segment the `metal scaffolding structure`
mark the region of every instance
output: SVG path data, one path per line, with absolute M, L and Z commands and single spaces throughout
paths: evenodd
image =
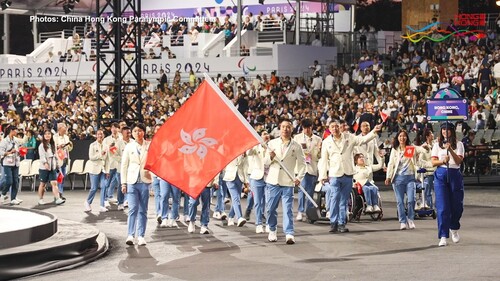
M 97 19 L 111 19 L 96 22 L 96 51 L 97 61 L 96 66 L 97 122 L 99 128 L 107 127 L 110 123 L 124 120 L 130 123 L 143 120 L 142 112 L 141 85 L 141 22 L 128 22 L 124 20 L 131 17 L 140 18 L 141 14 L 140 0 L 96 0 Z M 101 1 L 106 3 L 101 6 Z

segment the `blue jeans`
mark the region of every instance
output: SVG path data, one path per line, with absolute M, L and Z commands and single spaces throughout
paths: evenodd
M 205 188 L 197 199 L 190 197 L 189 202 L 189 213 L 190 221 L 194 223 L 196 219 L 197 207 L 199 205 L 200 199 L 201 198 L 202 205 L 202 209 L 200 217 L 200 222 L 201 226 L 203 226 L 207 227 L 209 222 L 210 200 L 210 188 Z
M 460 219 L 462 215 L 464 207 L 463 205 L 464 195 L 463 177 L 459 169 L 449 169 L 438 167 L 435 172 L 434 177 L 434 182 L 436 201 L 438 232 L 438 238 L 444 237 L 449 238 L 449 230 L 456 230 L 460 229 Z
M 236 177 L 233 181 L 225 181 L 229 192 L 231 196 L 231 208 L 229 214 L 229 218 L 234 218 L 238 219 L 243 216 L 242 215 L 240 198 L 242 190 L 242 183 L 237 174 Z
M 353 177 L 345 175 L 340 177 L 330 177 L 330 191 L 326 193 L 330 195 L 328 199 L 329 203 L 330 221 L 331 224 L 336 224 L 345 225 L 347 220 L 346 207 L 347 209 L 347 202 L 351 192 L 353 184 Z
M 127 184 L 127 192 L 129 207 L 128 219 L 127 223 L 128 227 L 128 236 L 135 236 L 137 230 L 138 237 L 144 237 L 146 229 L 147 223 L 147 213 L 149 197 L 149 189 L 148 184 L 144 183 L 138 183 L 134 184 Z
M 155 212 L 156 216 L 161 216 L 161 205 L 160 200 L 161 202 L 160 187 L 160 181 L 161 179 L 157 177 L 154 177 L 153 179 L 152 186 L 153 192 L 154 190 Z
M 5 180 L 4 168 L 3 165 L 0 165 L 0 190 L 3 191 Z
M 221 172 L 219 178 L 219 187 L 217 191 L 216 189 L 217 200 L 215 208 L 215 212 L 219 212 L 221 213 L 225 211 L 225 196 L 227 192 L 227 187 L 225 181 L 222 180 L 223 176 L 223 172 Z
M 18 191 L 19 168 L 20 167 L 14 166 L 5 166 L 3 167 L 4 171 L 4 183 L 2 191 L 2 195 L 6 195 L 9 191 L 9 189 L 11 193 L 10 195 L 12 200 L 16 199 Z
M 183 193 L 183 214 L 184 216 L 189 215 L 189 200 L 190 196 L 186 193 Z M 176 219 L 175 217 L 174 219 Z
M 429 175 L 424 178 L 424 180 L 425 196 L 425 201 L 427 206 L 432 209 L 434 205 L 433 204 L 433 200 L 432 195 L 434 188 L 434 175 Z
M 106 200 L 110 199 L 114 197 L 114 193 L 115 189 L 117 186 L 120 187 L 120 175 L 117 170 L 118 169 L 110 169 L 109 172 L 109 177 L 106 182 Z M 118 188 L 119 191 L 122 188 Z
M 313 197 L 315 185 L 318 177 L 310 174 L 306 173 L 301 183 L 301 184 L 310 196 Z M 298 212 L 304 212 L 308 209 L 313 207 L 313 204 L 308 200 L 306 196 L 300 188 L 299 187 L 298 194 Z
M 100 195 L 100 206 L 104 208 L 104 202 L 106 199 L 106 180 L 105 175 L 102 171 L 100 174 L 89 174 L 91 183 L 91 188 L 89 192 L 89 194 L 87 198 L 87 203 L 92 204 L 94 198 L 98 188 L 102 189 L 101 190 Z
M 161 212 L 160 213 L 163 220 L 168 218 L 173 219 L 177 219 L 179 216 L 180 194 L 180 190 L 176 187 L 168 182 L 163 180 L 164 179 L 159 179 L 160 191 L 160 208 Z M 172 207 L 169 213 L 169 198 L 172 198 Z
M 61 183 L 58 183 L 58 188 L 60 195 L 62 195 L 64 191 L 64 182 L 67 174 L 66 169 L 67 165 L 63 165 L 60 167 L 60 171 L 63 175 L 63 178 Z
M 407 219 L 413 220 L 415 213 L 414 206 L 415 208 L 415 201 L 416 183 L 414 175 L 396 175 L 393 181 L 393 189 L 395 193 L 397 203 L 398 217 L 400 223 L 407 223 Z M 405 193 L 407 196 L 407 215 L 406 213 L 404 203 L 404 199 Z
M 268 214 L 267 219 L 267 223 L 271 231 L 276 231 L 277 227 L 277 209 L 281 198 L 283 212 L 283 225 L 284 233 L 288 235 L 294 235 L 293 214 L 293 200 L 294 188 L 291 186 L 283 186 L 267 184 L 266 188 L 268 189 L 267 206 Z
M 256 220 L 255 225 L 262 225 L 262 215 L 264 212 L 265 200 L 265 196 L 264 196 L 266 184 L 263 179 L 258 180 L 252 179 L 250 179 L 250 184 L 253 195 Z
M 254 202 L 254 195 L 252 191 L 250 191 L 249 193 L 248 191 L 247 200 L 246 211 L 252 212 L 251 211 L 253 208 L 255 203 Z
M 374 185 L 369 182 L 365 182 L 367 183 L 362 187 L 365 199 L 367 205 L 373 206 L 374 205 L 378 205 L 378 190 L 377 186 Z

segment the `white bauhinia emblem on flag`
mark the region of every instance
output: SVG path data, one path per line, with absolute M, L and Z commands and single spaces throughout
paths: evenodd
M 191 154 L 196 151 L 197 154 L 200 159 L 204 159 L 207 155 L 208 151 L 207 147 L 211 147 L 219 143 L 213 138 L 205 138 L 207 128 L 199 128 L 193 132 L 192 136 L 188 133 L 181 129 L 180 134 L 181 138 L 185 144 L 185 145 L 180 148 L 179 147 L 179 151 L 184 154 Z

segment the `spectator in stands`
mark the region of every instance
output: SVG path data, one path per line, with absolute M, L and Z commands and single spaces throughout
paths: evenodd
M 317 35 L 316 33 L 315 38 L 311 43 L 311 46 L 321 47 L 322 45 L 322 43 L 320 39 L 320 35 L 318 33 Z

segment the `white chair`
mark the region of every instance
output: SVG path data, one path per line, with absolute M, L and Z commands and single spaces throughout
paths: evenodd
M 67 174 L 67 176 L 73 175 L 70 178 L 71 186 L 72 190 L 74 190 L 74 186 L 75 178 L 76 175 L 83 175 L 84 167 L 84 160 L 82 159 L 77 159 L 72 161 L 72 165 L 70 170 Z
M 19 171 L 19 187 L 18 189 L 20 193 L 21 191 L 23 178 L 27 178 L 25 177 L 31 178 L 30 173 L 31 169 L 32 161 L 31 159 L 25 159 L 20 162 Z
M 84 169 L 81 173 L 77 174 L 80 175 L 85 176 L 84 186 L 84 190 L 86 190 L 89 177 L 90 163 L 90 161 L 88 161 L 85 163 L 85 167 Z

